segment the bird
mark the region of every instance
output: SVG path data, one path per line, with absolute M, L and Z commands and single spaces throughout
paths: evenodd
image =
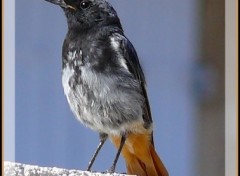
M 99 133 L 100 142 L 88 165 L 87 170 L 91 171 L 92 166 L 99 152 L 107 139 L 109 138 L 116 147 L 117 152 L 112 165 L 106 172 L 114 173 L 120 153 L 125 160 L 127 173 L 142 176 L 168 176 L 168 172 L 156 151 L 154 146 L 153 135 L 153 122 L 148 97 L 145 77 L 136 51 L 133 45 L 125 35 L 119 18 L 116 11 L 110 3 L 106 0 L 44 0 L 61 7 L 66 15 L 68 30 L 62 46 L 62 83 L 65 95 L 71 110 L 76 118 L 87 127 Z

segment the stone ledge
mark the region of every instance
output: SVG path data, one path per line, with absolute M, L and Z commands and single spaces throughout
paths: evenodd
M 112 173 L 114 174 L 106 173 L 102 173 L 92 172 L 77 170 L 69 170 L 61 168 L 53 167 L 42 167 L 34 165 L 29 165 L 25 164 L 17 163 L 12 162 L 4 161 L 4 176 L 128 176 L 124 174 Z

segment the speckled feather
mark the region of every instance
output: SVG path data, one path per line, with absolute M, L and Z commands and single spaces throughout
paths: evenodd
M 64 11 L 67 18 L 68 26 L 68 31 L 63 44 L 62 53 L 62 82 L 65 94 L 71 109 L 76 117 L 80 121 L 88 127 L 99 132 L 100 136 L 100 142 L 88 166 L 88 170 L 90 170 L 101 148 L 108 137 L 118 149 L 117 153 L 109 172 L 114 172 L 120 153 L 124 157 L 128 174 L 143 176 L 168 176 L 168 172 L 154 148 L 153 140 L 151 112 L 147 96 L 145 79 L 134 47 L 124 34 L 121 24 L 116 12 L 110 4 L 104 0 L 45 0 L 55 4 L 61 6 Z
M 110 4 L 104 1 L 98 1 L 92 0 L 91 10 L 86 11 L 82 10 L 76 11 L 64 8 L 65 13 L 68 21 L 68 31 L 63 46 L 62 80 L 64 91 L 71 109 L 77 118 L 84 124 L 92 129 L 102 133 L 121 135 L 127 132 L 138 132 L 138 125 L 142 125 L 150 129 L 152 122 L 149 105 L 146 93 L 144 75 L 140 66 L 136 52 L 129 40 L 125 37 L 117 14 Z M 71 6 L 77 6 L 79 1 L 72 1 Z

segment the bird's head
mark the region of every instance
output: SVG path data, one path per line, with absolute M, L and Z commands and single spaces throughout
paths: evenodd
M 71 29 L 82 30 L 87 30 L 96 27 L 106 26 L 110 25 L 114 25 L 121 28 L 121 25 L 118 17 L 116 12 L 112 6 L 105 0 L 45 0 L 47 1 L 60 6 L 64 11 L 67 18 L 68 23 L 68 27 Z

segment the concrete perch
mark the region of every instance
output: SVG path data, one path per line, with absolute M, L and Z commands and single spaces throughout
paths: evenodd
M 4 176 L 128 176 L 124 174 L 112 173 L 114 174 L 106 173 L 90 172 L 86 171 L 76 170 L 69 170 L 61 168 L 53 167 L 42 167 L 34 165 L 29 165 L 25 164 L 17 163 L 12 162 L 4 161 Z

